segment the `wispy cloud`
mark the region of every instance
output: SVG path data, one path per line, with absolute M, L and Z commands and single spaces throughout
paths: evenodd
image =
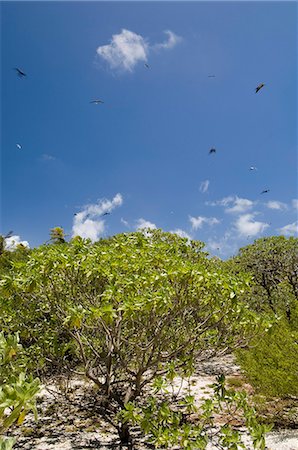
M 42 154 L 41 159 L 44 161 L 52 161 L 56 160 L 56 157 L 52 156 L 54 155 L 46 154 Z
M 231 257 L 231 255 L 237 254 L 239 247 L 243 241 L 243 237 L 236 233 L 234 229 L 230 229 L 225 232 L 223 236 L 219 236 L 208 239 L 206 246 L 207 251 L 218 254 L 222 257 Z
M 208 191 L 209 186 L 210 182 L 209 180 L 204 180 L 206 181 L 202 181 L 200 185 L 200 189 L 199 187 L 200 192 L 205 193 Z
M 243 213 L 250 210 L 256 203 L 251 200 L 239 197 L 234 195 L 231 195 L 219 200 L 211 202 L 206 202 L 206 205 L 211 206 L 221 206 L 225 208 L 224 212 L 229 213 Z
M 26 247 L 30 248 L 28 241 L 22 241 L 19 235 L 14 235 L 5 239 L 5 249 L 10 251 L 16 249 L 16 247 L 20 244 Z
M 124 220 L 126 219 L 121 218 L 120 220 L 122 224 L 123 224 L 127 227 L 129 227 L 130 226 L 128 221 Z
M 171 31 L 167 29 L 165 32 L 168 37 L 166 41 L 161 43 L 150 46 L 147 39 L 140 35 L 132 31 L 124 29 L 118 34 L 113 34 L 110 44 L 99 46 L 96 52 L 98 57 L 99 57 L 106 61 L 112 70 L 118 70 L 126 72 L 132 72 L 137 64 L 141 62 L 145 63 L 148 59 L 148 56 L 151 49 L 159 50 L 164 49 L 164 50 L 171 49 L 181 41 L 181 38 Z
M 218 254 L 230 256 L 231 252 L 237 250 L 237 244 L 235 240 L 235 236 L 227 230 L 224 235 L 220 237 L 216 237 L 208 239 L 206 246 L 207 251 L 213 252 L 217 252 Z
M 285 203 L 278 201 L 268 201 L 268 202 L 264 204 L 270 209 L 275 210 L 283 210 L 287 209 L 287 205 Z
M 101 218 L 104 213 L 108 212 L 110 213 L 113 209 L 122 205 L 123 199 L 119 192 L 112 200 L 103 199 L 98 202 L 99 203 L 86 205 L 83 210 L 76 214 L 73 219 L 72 236 L 80 236 L 83 238 L 90 238 L 93 242 L 99 239 L 100 235 L 104 234 L 105 226 L 105 220 Z
M 297 221 L 278 229 L 278 231 L 282 234 L 287 236 L 292 235 L 298 234 L 298 221 Z
M 224 199 L 213 201 L 208 201 L 207 200 L 206 205 L 211 206 L 222 206 L 226 207 L 227 206 L 232 202 L 235 200 L 235 196 L 231 196 L 233 195 L 222 198 Z
M 225 209 L 225 212 L 230 213 L 241 213 L 245 212 L 249 210 L 254 206 L 254 202 L 248 199 L 236 197 L 233 202 L 234 202 L 233 206 Z
M 142 218 L 138 219 L 137 222 L 136 228 L 137 230 L 141 230 L 147 228 L 151 229 L 155 229 L 157 228 L 155 224 L 149 221 Z
M 167 40 L 161 43 L 158 43 L 154 45 L 153 46 L 154 49 L 170 49 L 174 47 L 183 40 L 182 39 L 182 38 L 173 32 L 169 30 L 165 30 L 164 32 L 167 36 Z
M 189 216 L 189 219 L 191 223 L 193 231 L 203 227 L 204 224 L 207 224 L 211 226 L 217 224 L 221 222 L 216 218 L 214 217 L 205 217 L 201 216 L 195 217 Z
M 181 229 L 174 229 L 176 230 L 171 230 L 170 233 L 175 234 L 176 234 L 182 238 L 186 238 L 190 240 L 193 238 L 188 234 L 188 233 Z
M 240 235 L 244 235 L 255 236 L 263 232 L 269 225 L 267 223 L 254 220 L 256 213 L 251 213 L 253 214 L 248 214 L 240 215 L 238 219 L 236 221 L 234 225 L 235 225 L 236 229 Z

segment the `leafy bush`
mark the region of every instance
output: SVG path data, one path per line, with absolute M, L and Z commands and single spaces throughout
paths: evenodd
M 252 385 L 258 389 L 258 391 L 268 396 L 286 397 L 290 395 L 298 396 L 298 332 L 290 329 L 286 321 L 280 320 L 261 340 L 257 339 L 253 342 L 250 349 L 238 351 L 237 356 L 242 368 L 245 372 Z
M 35 401 L 35 396 L 39 390 L 39 380 L 26 375 L 22 368 L 23 363 L 21 353 L 23 348 L 20 344 L 18 334 L 5 336 L 0 332 L 0 434 L 6 432 L 15 422 L 19 425 L 22 423 L 28 411 L 32 410 L 37 416 Z M 0 450 L 10 450 L 14 443 L 14 439 L 6 437 L 0 436 Z
M 134 425 L 138 425 L 148 437 L 150 442 L 157 448 L 178 448 L 187 450 L 200 449 L 205 449 L 208 443 L 212 443 L 214 448 L 236 450 L 240 447 L 245 448 L 239 431 L 231 423 L 236 421 L 246 426 L 250 434 L 254 448 L 261 450 L 265 450 L 265 434 L 273 427 L 259 424 L 256 419 L 256 411 L 248 402 L 246 392 L 237 392 L 226 388 L 224 375 L 220 375 L 212 386 L 214 391 L 213 398 L 206 399 L 200 407 L 196 406 L 192 395 L 188 395 L 176 404 L 171 403 L 166 396 L 157 397 L 153 396 L 149 397 L 145 405 L 137 405 L 133 402 L 128 403 L 119 415 L 124 422 L 129 422 Z M 215 424 L 215 415 L 224 417 L 224 424 L 220 426 Z
M 254 284 L 250 301 L 252 307 L 261 312 L 266 311 L 276 314 L 282 314 L 291 322 L 293 309 L 297 311 L 298 299 L 298 238 L 293 237 L 287 238 L 283 236 L 273 236 L 256 240 L 253 244 L 240 249 L 239 255 L 227 262 L 227 267 L 234 273 L 242 271 L 249 273 L 253 276 Z
M 158 230 L 142 232 L 124 234 L 94 243 L 77 237 L 69 243 L 58 242 L 33 250 L 27 262 L 14 265 L 11 271 L 3 278 L 0 293 L 3 298 L 2 307 L 5 327 L 10 331 L 20 327 L 20 337 L 33 361 L 55 361 L 61 370 L 68 369 L 74 371 L 73 361 L 81 365 L 75 371 L 86 377 L 97 385 L 102 396 L 103 412 L 113 419 L 127 404 L 145 396 L 145 387 L 170 370 L 168 362 L 174 364 L 176 370 L 192 370 L 195 363 L 212 355 L 221 354 L 245 345 L 258 331 L 262 325 L 260 318 L 241 299 L 249 289 L 249 277 L 231 275 L 224 269 L 208 260 L 202 250 L 204 245 Z M 122 442 L 129 441 L 129 429 L 127 423 L 115 423 Z M 39 358 L 32 358 L 35 351 Z

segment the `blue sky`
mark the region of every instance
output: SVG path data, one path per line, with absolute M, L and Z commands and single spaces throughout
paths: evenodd
M 1 232 L 14 231 L 16 241 L 28 241 L 32 248 L 49 239 L 49 228 L 61 225 L 69 236 L 77 234 L 94 239 L 150 225 L 204 241 L 211 253 L 226 258 L 258 237 L 281 234 L 297 236 L 297 4 L 292 2 L 199 2 L 193 3 L 117 2 L 1 2 L 2 47 L 1 54 L 1 145 L 2 169 Z M 14 67 L 22 69 L 28 76 L 19 78 Z M 102 99 L 104 104 L 90 104 L 93 99 Z M 256 95 L 255 88 L 261 83 L 266 84 Z M 217 153 L 208 154 L 213 146 Z

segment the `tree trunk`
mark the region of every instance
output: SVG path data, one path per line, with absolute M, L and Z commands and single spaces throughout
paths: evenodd
M 131 436 L 129 430 L 129 425 L 126 423 L 122 423 L 118 428 L 118 432 L 121 444 L 121 449 L 123 445 L 129 447 L 127 448 L 132 449 L 132 445 Z

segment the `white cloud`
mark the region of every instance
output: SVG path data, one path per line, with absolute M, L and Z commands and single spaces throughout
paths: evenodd
M 222 206 L 226 208 L 225 211 L 227 213 L 241 213 L 245 212 L 249 210 L 253 207 L 255 203 L 252 201 L 248 199 L 242 198 L 238 198 L 240 197 L 232 195 L 230 196 L 224 197 L 223 199 L 212 202 L 206 202 L 207 205 L 212 206 Z M 231 206 L 227 208 L 230 204 Z
M 251 209 L 253 207 L 254 203 L 254 202 L 248 199 L 247 199 L 236 197 L 234 200 L 234 204 L 232 207 L 225 209 L 225 212 L 230 213 L 241 213 Z
M 89 238 L 93 242 L 97 241 L 99 238 L 104 232 L 104 222 L 105 221 L 101 220 L 96 221 L 91 219 L 87 219 L 83 221 L 78 221 L 76 218 L 73 227 L 73 236 L 80 236 L 83 238 Z
M 163 43 L 156 44 L 150 47 L 146 38 L 136 33 L 126 29 L 123 29 L 119 34 L 113 34 L 110 44 L 99 46 L 96 51 L 98 56 L 105 60 L 112 70 L 116 69 L 129 72 L 132 72 L 137 64 L 141 62 L 146 62 L 148 58 L 149 52 L 152 49 L 171 49 L 183 39 L 168 29 L 165 32 L 169 38 Z
M 155 229 L 157 228 L 155 224 L 150 222 L 151 221 L 146 220 L 142 218 L 141 218 L 137 220 L 137 224 L 136 228 L 137 230 L 141 230 L 147 228 L 151 229 Z
M 287 205 L 285 203 L 278 201 L 268 201 L 265 205 L 270 209 L 276 210 L 280 210 L 287 209 Z
M 243 237 L 239 236 L 233 229 L 225 232 L 223 236 L 217 237 L 212 238 L 207 241 L 206 247 L 207 251 L 211 252 L 211 253 L 215 252 L 223 257 L 230 257 L 235 254 L 236 254 L 239 248 L 241 242 L 243 242 Z
M 104 234 L 105 227 L 105 223 L 104 219 L 100 218 L 104 213 L 109 213 L 115 208 L 122 205 L 123 201 L 121 194 L 118 193 L 112 200 L 102 199 L 96 204 L 92 204 L 85 206 L 83 210 L 78 213 L 74 216 L 73 223 L 72 231 L 73 231 L 72 237 L 79 235 L 83 238 L 90 238 L 93 242 L 99 239 L 100 235 Z
M 176 234 L 182 238 L 186 238 L 190 240 L 193 238 L 188 234 L 188 233 L 181 229 L 177 229 L 175 230 L 171 230 L 170 233 L 175 234 Z
M 42 159 L 44 161 L 53 161 L 57 159 L 53 156 L 49 154 L 42 154 L 41 160 Z
M 20 236 L 16 235 L 14 235 L 5 239 L 5 249 L 8 250 L 14 250 L 20 244 L 26 247 L 30 248 L 28 241 L 21 241 L 21 240 Z
M 171 31 L 169 30 L 165 30 L 164 33 L 167 34 L 168 38 L 167 40 L 162 43 L 155 44 L 153 47 L 155 49 L 170 49 L 177 45 L 178 43 L 182 41 L 182 38 Z
M 235 223 L 236 228 L 239 234 L 241 235 L 245 235 L 254 236 L 261 233 L 269 226 L 267 223 L 256 221 L 254 219 L 255 213 L 253 214 L 245 214 L 240 216 Z
M 293 208 L 298 210 L 298 199 L 294 199 L 293 198 L 292 203 Z
M 132 71 L 137 63 L 142 61 L 147 62 L 148 45 L 143 37 L 131 31 L 124 29 L 122 29 L 121 33 L 113 35 L 110 44 L 97 47 L 97 54 L 105 60 L 109 64 L 112 69 L 122 69 L 126 71 Z
M 205 217 L 201 216 L 195 217 L 189 216 L 189 219 L 191 223 L 192 227 L 192 229 L 196 230 L 200 228 L 205 224 L 212 225 L 210 226 L 217 224 L 221 222 L 216 218 L 212 217 Z
M 122 224 L 123 224 L 127 227 L 131 226 L 129 224 L 125 219 L 121 218 L 120 220 Z
M 202 181 L 200 185 L 200 189 L 199 187 L 200 192 L 205 193 L 208 191 L 209 186 L 210 182 L 209 180 L 204 180 L 206 181 Z
M 278 229 L 278 231 L 282 234 L 286 235 L 287 236 L 295 234 L 298 234 L 298 221 L 297 221 Z
M 226 196 L 228 197 L 224 197 L 223 199 L 211 202 L 206 202 L 206 205 L 213 206 L 226 206 L 228 205 L 235 200 L 235 196 Z

